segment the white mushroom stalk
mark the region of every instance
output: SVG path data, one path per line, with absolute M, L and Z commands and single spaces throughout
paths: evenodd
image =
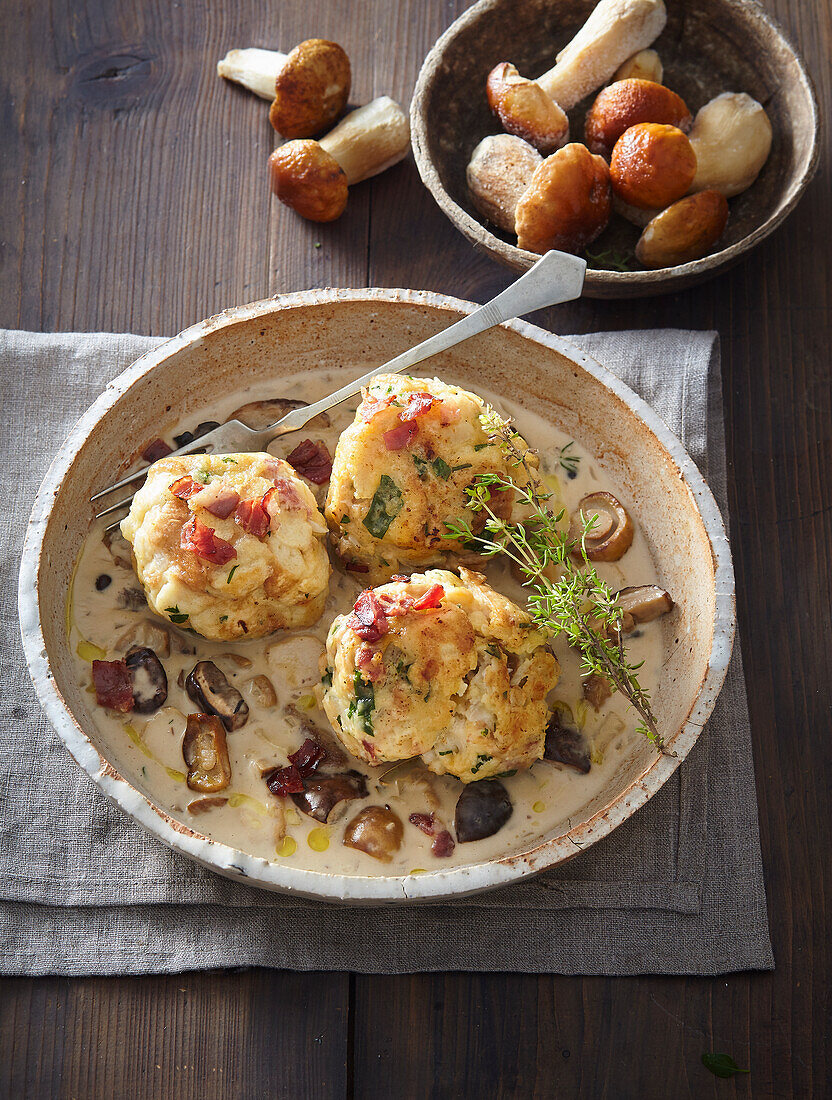
M 555 67 L 536 79 L 544 90 L 564 111 L 569 109 L 608 80 L 620 65 L 633 55 L 651 45 L 664 28 L 667 16 L 663 0 L 600 0 L 579 32 L 557 56 Z
M 217 74 L 221 77 L 241 85 L 261 98 L 271 101 L 275 99 L 275 84 L 278 74 L 285 66 L 288 55 L 279 52 L 257 48 L 231 49 L 217 64 Z
M 321 148 L 335 159 L 345 173 L 349 186 L 375 175 L 398 163 L 406 156 L 410 146 L 410 135 L 408 119 L 401 107 L 389 96 L 382 96 L 348 114 L 337 126 L 319 141 Z

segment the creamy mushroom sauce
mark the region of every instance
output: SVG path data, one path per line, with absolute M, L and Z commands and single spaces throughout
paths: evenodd
M 513 815 L 498 833 L 482 840 L 457 844 L 450 858 L 432 855 L 431 839 L 408 821 L 409 814 L 431 811 L 418 784 L 408 787 L 409 774 L 426 775 L 441 805 L 437 815 L 454 836 L 454 809 L 463 785 L 453 777 L 436 777 L 409 763 L 388 763 L 375 768 L 351 759 L 348 766 L 367 774 L 368 798 L 340 803 L 338 820 L 324 825 L 299 811 L 290 799 L 272 797 L 260 773 L 266 768 L 281 767 L 306 738 L 302 722 L 330 730 L 313 694 L 320 677 L 318 662 L 331 619 L 350 608 L 362 587 L 359 576 L 333 569 L 326 611 L 314 630 L 279 633 L 268 638 L 236 644 L 213 643 L 170 625 L 171 654 L 161 658 L 168 677 L 168 699 L 154 715 L 126 714 L 97 708 L 96 722 L 121 768 L 155 803 L 196 832 L 265 859 L 319 871 L 361 876 L 414 874 L 442 870 L 516 852 L 545 835 L 557 835 L 604 786 L 623 750 L 637 737 L 635 716 L 616 694 L 596 712 L 582 698 L 578 657 L 558 638 L 553 643 L 562 674 L 549 699 L 567 702 L 591 745 L 593 766 L 587 775 L 562 764 L 540 761 L 527 771 L 501 780 L 513 801 Z M 152 619 L 129 561 L 129 546 L 117 535 L 109 550 L 102 539 L 106 519 L 93 526 L 80 554 L 67 607 L 69 638 L 80 684 L 92 695 L 91 661 L 123 658 L 125 647 L 116 641 L 141 619 Z M 242 693 L 251 711 L 246 725 L 226 735 L 233 776 L 229 787 L 217 794 L 228 802 L 197 814 L 187 808 L 205 796 L 188 788 L 181 744 L 187 715 L 197 710 L 180 685 L 198 660 L 213 660 Z M 511 417 L 526 440 L 538 450 L 547 486 L 570 512 L 589 492 L 606 489 L 628 502 L 599 472 L 587 451 L 536 415 L 511 402 L 480 391 L 503 415 Z M 240 393 L 166 431 L 167 440 L 205 420 L 222 420 L 246 402 L 280 396 L 311 402 L 344 384 L 346 372 L 312 371 Z M 384 863 L 342 844 L 345 826 L 366 805 L 388 805 L 404 823 L 404 841 L 392 862 Z M 625 586 L 657 583 L 656 571 L 642 532 L 637 527 L 633 545 L 618 563 L 597 563 L 597 572 L 616 590 Z M 662 659 L 660 621 L 641 625 L 626 643 L 632 661 L 645 661 L 639 677 L 649 692 L 655 690 Z M 282 458 L 304 437 L 324 440 L 332 454 L 339 434 L 352 419 L 357 400 L 330 414 L 331 427 L 306 429 L 272 445 L 271 451 Z M 503 565 L 493 561 L 485 570 L 491 584 L 524 606 L 523 591 Z M 278 696 L 275 707 L 259 706 L 249 682 L 258 675 L 268 676 Z M 97 591 L 96 580 L 101 574 L 113 578 L 106 588 Z M 327 487 L 311 487 L 322 504 Z

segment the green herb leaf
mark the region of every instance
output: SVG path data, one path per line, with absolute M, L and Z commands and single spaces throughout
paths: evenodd
M 176 606 L 165 608 L 165 612 L 168 616 L 171 622 L 175 624 L 181 624 L 187 621 L 189 617 L 189 614 L 181 613 L 177 604 Z
M 580 464 L 580 456 L 568 453 L 574 445 L 574 441 L 571 441 L 559 450 L 559 464 L 567 473 L 570 478 L 576 477 L 579 464 Z
M 208 484 L 211 476 L 210 472 L 204 469 L 200 469 L 195 471 L 192 476 L 194 480 L 204 485 Z
M 350 516 L 346 514 L 343 514 L 340 520 L 341 525 L 342 524 L 348 524 L 350 521 Z
M 485 764 L 494 758 L 488 754 L 477 754 L 476 763 L 471 769 L 472 774 L 477 774 L 478 772 Z
M 373 537 L 382 539 L 403 506 L 403 497 L 396 483 L 386 474 L 382 474 L 379 485 L 374 495 L 366 517 L 363 521 L 364 525 Z
M 331 667 L 327 667 L 325 672 L 321 678 L 321 683 L 326 687 L 331 687 L 333 680 L 333 671 Z
M 719 1078 L 727 1079 L 739 1074 L 749 1074 L 750 1070 L 740 1068 L 731 1056 L 726 1053 L 703 1053 L 701 1058 L 703 1065 Z
M 447 481 L 452 473 L 452 467 L 440 457 L 438 457 L 433 460 L 431 464 L 437 477 Z
M 475 452 L 478 452 L 484 449 L 493 445 L 491 441 L 480 443 L 474 445 Z
M 228 619 L 228 615 L 223 615 L 219 617 L 219 622 L 223 623 L 227 621 Z
M 234 565 L 229 572 L 226 580 L 226 584 L 230 584 L 235 572 L 239 567 L 239 565 Z
M 348 707 L 348 717 L 352 718 L 357 715 L 364 731 L 370 736 L 374 736 L 372 714 L 375 708 L 375 702 L 374 689 L 372 683 L 365 681 L 357 669 L 354 673 L 354 684 L 355 698 Z
M 584 256 L 592 265 L 604 269 L 625 272 L 632 271 L 633 256 L 614 249 L 608 249 L 593 253 L 587 249 Z
M 513 769 L 501 773 L 497 773 L 497 778 L 509 778 L 515 776 L 517 773 L 517 769 Z
M 223 456 L 222 461 L 228 464 L 238 464 L 238 460 L 227 456 Z
M 428 472 L 428 466 L 429 464 L 427 460 L 413 453 L 411 455 L 420 480 L 426 480 Z

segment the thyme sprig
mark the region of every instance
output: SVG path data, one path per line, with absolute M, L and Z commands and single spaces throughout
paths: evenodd
M 476 532 L 468 519 L 445 521 L 446 538 L 460 541 L 486 557 L 505 556 L 517 565 L 528 593 L 526 606 L 534 624 L 552 636 L 563 635 L 571 646 L 580 652 L 582 674 L 601 676 L 626 697 L 641 719 L 636 729 L 650 740 L 659 751 L 670 755 L 659 732 L 649 696 L 637 677 L 643 663 L 631 664 L 623 644 L 622 613 L 611 590 L 589 563 L 585 545 L 599 521 L 596 514 L 584 519 L 578 537 L 564 527 L 565 509 L 555 514 L 547 504 L 551 495 L 543 490 L 525 450 L 518 448 L 516 430 L 489 408 L 486 426 L 495 442 L 499 443 L 511 465 L 524 472 L 520 476 L 488 472 L 477 477 L 465 490 L 468 508 L 485 519 Z M 493 494 L 511 490 L 525 515 L 522 522 L 505 521 L 492 507 Z

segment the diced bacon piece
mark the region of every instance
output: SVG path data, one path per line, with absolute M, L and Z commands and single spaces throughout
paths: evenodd
M 413 609 L 414 603 L 413 599 L 406 595 L 399 593 L 379 593 L 378 598 L 386 615 L 390 617 L 403 616 Z
M 198 507 L 203 508 L 211 514 L 221 519 L 227 518 L 236 508 L 240 500 L 239 494 L 234 489 L 224 485 L 219 481 L 214 481 L 202 489 L 194 503 Z
M 266 784 L 271 793 L 278 797 L 285 797 L 289 795 L 304 792 L 304 786 L 299 769 L 294 763 L 289 766 L 281 769 L 275 768 L 265 776 Z
M 431 812 L 430 814 L 422 813 L 412 813 L 409 817 L 409 822 L 421 830 L 425 835 L 434 836 L 435 818 L 435 814 Z
M 394 402 L 394 395 L 389 395 L 379 399 L 373 397 L 368 394 L 364 396 L 362 402 L 357 411 L 359 416 L 364 422 L 369 423 L 377 413 L 388 407 Z
M 141 455 L 148 463 L 152 463 L 172 453 L 172 449 L 162 438 L 157 438 L 147 445 L 141 453 Z
M 203 491 L 203 486 L 195 481 L 188 474 L 174 481 L 169 487 L 171 493 L 179 499 L 186 501 L 191 497 Z
M 440 858 L 449 857 L 453 852 L 455 848 L 455 842 L 449 831 L 443 830 L 437 834 L 432 843 L 431 848 L 434 855 Z
M 232 544 L 218 537 L 212 528 L 203 524 L 196 516 L 192 515 L 189 521 L 183 526 L 180 538 L 180 545 L 182 549 L 191 551 L 204 560 L 216 565 L 223 565 L 237 557 L 236 550 Z
M 273 490 L 269 490 L 261 500 L 244 499 L 240 501 L 236 507 L 234 517 L 235 521 L 243 530 L 257 538 L 264 538 L 270 528 L 270 517 L 266 507 L 266 499 Z
M 415 600 L 413 604 L 413 610 L 420 610 L 436 608 L 441 602 L 445 594 L 445 591 L 442 585 L 437 583 L 432 585 L 423 595 Z
M 354 605 L 353 612 L 346 623 L 358 637 L 365 641 L 372 642 L 378 641 L 388 630 L 388 621 L 384 609 L 377 596 L 370 588 L 360 594 Z
M 94 660 L 92 664 L 92 673 L 97 703 L 102 706 L 124 713 L 131 711 L 134 705 L 134 698 L 131 674 L 124 660 L 110 661 Z
M 289 755 L 288 759 L 297 769 L 301 777 L 306 777 L 312 774 L 326 758 L 326 751 L 314 738 L 307 738 L 296 752 Z
M 327 448 L 321 443 L 317 443 L 310 439 L 304 439 L 287 457 L 287 461 L 299 474 L 315 484 L 324 484 L 330 477 L 332 470 L 332 460 Z
M 263 499 L 263 505 L 270 515 L 274 516 L 284 509 L 291 510 L 306 509 L 306 504 L 301 496 L 296 484 L 286 478 L 280 477 L 274 477 L 274 489 L 267 492 Z
M 376 750 L 372 743 L 365 739 L 362 739 L 362 744 L 365 749 L 372 759 L 374 760 L 376 756 Z
M 394 452 L 402 450 L 409 445 L 418 433 L 418 425 L 415 421 L 409 420 L 398 424 L 395 427 L 384 433 L 383 439 L 387 450 Z
M 348 571 L 359 573 L 369 573 L 369 566 L 365 563 L 354 561 L 349 561 L 344 563 L 344 568 Z
M 414 420 L 426 414 L 436 405 L 443 405 L 442 399 L 426 392 L 418 392 L 409 395 L 408 400 L 406 405 L 399 414 L 399 419 L 404 422 Z
M 362 672 L 364 679 L 372 683 L 382 678 L 384 671 L 381 653 L 367 645 L 362 643 L 356 652 L 355 659 L 355 665 Z
M 263 476 L 273 480 L 276 477 L 285 477 L 285 462 L 270 456 L 265 459 Z
M 395 574 L 390 577 L 390 582 L 408 582 L 410 578 L 409 575 L 403 575 Z

